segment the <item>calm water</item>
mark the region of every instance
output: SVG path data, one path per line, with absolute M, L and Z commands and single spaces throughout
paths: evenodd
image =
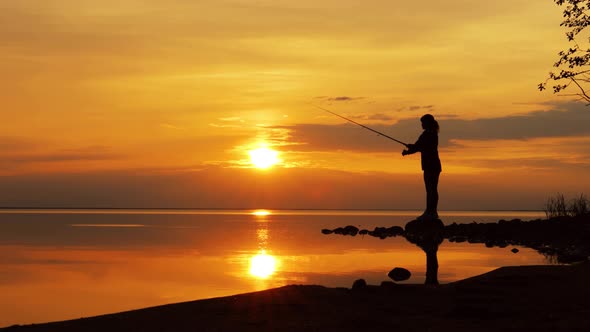
M 425 276 L 425 253 L 402 237 L 380 240 L 374 237 L 322 235 L 320 229 L 350 225 L 371 229 L 377 226 L 401 226 L 418 215 L 418 211 L 267 211 L 77 210 L 0 210 L 0 326 L 70 319 L 169 303 L 229 295 L 292 284 L 318 284 L 334 287 L 350 287 L 355 279 L 364 278 L 369 284 L 379 284 L 393 267 L 400 266 L 412 271 L 411 283 L 423 283 Z M 501 266 L 549 263 L 544 257 L 532 250 L 524 248 L 517 254 L 510 252 L 511 247 L 490 249 L 481 244 L 451 243 L 445 241 L 439 248 L 439 280 L 445 283 L 484 273 Z M 542 212 L 441 212 L 441 219 L 446 223 L 488 222 L 517 218 L 527 220 L 544 217 Z

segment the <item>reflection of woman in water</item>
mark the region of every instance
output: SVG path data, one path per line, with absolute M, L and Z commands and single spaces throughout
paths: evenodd
M 421 151 L 421 164 L 423 172 L 426 191 L 426 198 L 427 204 L 426 209 L 422 216 L 416 218 L 419 220 L 434 219 L 438 219 L 437 207 L 438 203 L 438 191 L 437 191 L 439 176 L 442 170 L 437 148 L 438 146 L 438 138 L 439 124 L 431 114 L 425 114 L 420 120 L 424 130 L 417 141 L 413 144 L 408 144 L 408 149 L 402 152 L 403 156 Z

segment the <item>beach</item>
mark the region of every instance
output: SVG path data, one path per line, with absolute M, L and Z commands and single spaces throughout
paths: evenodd
M 337 288 L 309 285 L 291 285 L 258 292 L 154 307 L 106 315 L 52 323 L 7 327 L 0 331 L 164 331 L 388 331 L 396 330 L 409 331 L 502 331 L 506 330 L 523 331 L 587 331 L 590 326 L 590 309 L 587 304 L 590 294 L 590 262 L 568 265 L 504 267 L 485 274 L 452 283 L 437 286 L 419 285 L 402 285 L 387 281 L 381 285 L 369 285 L 359 289 Z

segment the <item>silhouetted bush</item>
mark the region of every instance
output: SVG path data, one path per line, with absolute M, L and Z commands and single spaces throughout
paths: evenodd
M 567 203 L 564 195 L 558 192 L 556 195 L 548 198 L 546 203 L 544 211 L 548 219 L 558 217 L 567 217 L 565 216 L 577 217 L 586 215 L 590 213 L 590 202 L 584 194 L 580 194 L 580 196 L 570 200 L 569 204 Z
M 556 195 L 548 198 L 546 202 L 544 211 L 546 215 L 547 219 L 566 216 L 568 215 L 567 208 L 564 195 L 558 192 Z
M 590 203 L 588 199 L 584 194 L 580 194 L 580 196 L 572 200 L 568 209 L 569 212 L 571 216 L 581 216 L 586 215 L 590 213 Z

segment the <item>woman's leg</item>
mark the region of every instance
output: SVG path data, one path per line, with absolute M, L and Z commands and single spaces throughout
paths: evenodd
M 426 191 L 426 197 L 427 203 L 426 212 L 434 216 L 437 216 L 438 195 L 438 191 L 437 189 L 440 172 L 436 171 L 424 171 L 424 180 Z

